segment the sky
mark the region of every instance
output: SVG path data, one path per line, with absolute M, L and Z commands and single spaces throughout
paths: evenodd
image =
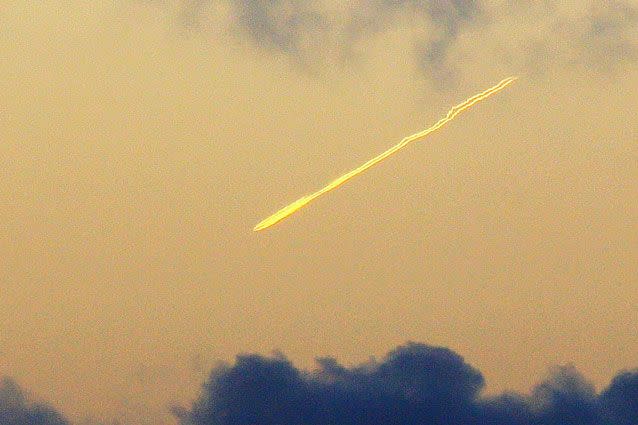
M 444 347 L 469 377 L 481 375 L 468 398 L 512 391 L 528 394 L 559 376 L 582 374 L 586 394 L 604 394 L 623 372 L 638 367 L 638 231 L 638 120 L 638 3 L 634 1 L 476 1 L 364 0 L 347 3 L 294 0 L 116 0 L 111 2 L 65 1 L 18 2 L 0 9 L 0 190 L 0 375 L 4 377 L 0 400 L 22 400 L 16 393 L 46 404 L 54 421 L 93 424 L 178 424 L 197 417 L 217 379 L 246 359 L 281 364 L 286 371 L 315 370 L 317 358 L 331 357 L 346 368 L 372 367 L 371 377 L 398 353 L 414 350 L 429 359 L 431 347 Z M 448 108 L 512 75 L 520 76 L 512 86 L 459 116 L 455 121 L 269 229 L 256 233 L 251 228 L 265 217 L 443 117 Z

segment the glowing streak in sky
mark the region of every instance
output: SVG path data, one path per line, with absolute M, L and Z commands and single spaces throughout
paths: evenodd
M 368 161 L 357 168 L 334 180 L 319 190 L 309 195 L 303 197 L 297 200 L 273 214 L 256 225 L 253 230 L 257 231 L 265 229 L 273 225 L 287 217 L 320 196 L 338 187 L 350 179 L 363 172 L 392 155 L 412 142 L 424 137 L 437 130 L 453 119 L 462 112 L 477 103 L 500 91 L 516 80 L 518 77 L 510 77 L 503 80 L 494 86 L 474 96 L 455 106 L 448 111 L 447 115 L 430 127 L 420 132 L 404 138 L 396 145 Z

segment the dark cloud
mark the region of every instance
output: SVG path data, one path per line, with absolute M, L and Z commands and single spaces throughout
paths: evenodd
M 638 371 L 632 372 L 624 372 L 616 376 L 609 387 L 603 392 L 600 398 L 601 403 L 606 412 L 608 412 L 610 422 L 616 425 L 629 425 L 638 423 Z
M 0 424 L 5 425 L 69 425 L 68 421 L 51 407 L 45 404 L 29 401 L 18 385 L 13 380 L 6 378 L 0 379 Z
M 440 425 L 625 425 L 638 423 L 638 372 L 625 372 L 617 376 L 601 395 L 571 366 L 556 368 L 550 377 L 535 388 L 530 395 L 506 394 L 495 397 L 482 397 L 480 393 L 484 383 L 482 375 L 455 353 L 445 348 L 410 343 L 391 352 L 381 361 L 373 361 L 353 367 L 344 367 L 332 358 L 317 359 L 317 370 L 305 371 L 296 368 L 281 354 L 270 357 L 255 355 L 238 356 L 235 364 L 216 368 L 203 388 L 200 398 L 188 409 L 176 409 L 176 414 L 183 425 L 327 425 L 375 425 L 379 424 L 404 425 L 423 424 Z
M 571 366 L 558 367 L 528 395 L 507 393 L 496 396 L 483 396 L 484 379 L 481 373 L 450 349 L 414 343 L 409 343 L 393 350 L 380 361 L 374 360 L 347 368 L 333 358 L 318 358 L 316 370 L 308 371 L 297 368 L 281 353 L 272 356 L 239 355 L 233 365 L 221 364 L 213 369 L 198 398 L 189 408 L 175 407 L 173 412 L 182 425 L 474 425 L 638 425 L 638 370 L 620 372 L 600 394 Z M 47 405 L 30 401 L 12 380 L 0 380 L 0 425 L 70 425 L 63 416 Z

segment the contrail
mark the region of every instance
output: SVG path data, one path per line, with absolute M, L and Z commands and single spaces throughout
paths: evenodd
M 331 182 L 321 189 L 309 195 L 303 197 L 299 199 L 258 223 L 253 230 L 257 231 L 265 229 L 273 225 L 287 217 L 320 196 L 336 188 L 357 175 L 363 172 L 392 155 L 410 143 L 418 139 L 422 138 L 439 129 L 462 112 L 477 103 L 500 91 L 516 80 L 518 77 L 510 77 L 503 80 L 494 86 L 478 94 L 451 108 L 446 115 L 433 125 L 425 130 L 404 138 L 396 145 L 368 161 L 362 165 Z

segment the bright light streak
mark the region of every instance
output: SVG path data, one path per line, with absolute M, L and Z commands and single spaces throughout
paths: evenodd
M 510 77 L 503 80 L 494 86 L 478 94 L 473 96 L 450 109 L 447 114 L 432 126 L 420 132 L 404 138 L 396 145 L 392 147 L 353 170 L 334 180 L 319 190 L 309 195 L 303 197 L 290 204 L 258 223 L 253 230 L 257 231 L 265 229 L 277 223 L 292 214 L 320 196 L 338 187 L 355 176 L 360 174 L 373 166 L 389 157 L 412 142 L 424 137 L 437 130 L 453 119 L 462 112 L 477 103 L 502 90 L 516 80 L 518 77 Z

